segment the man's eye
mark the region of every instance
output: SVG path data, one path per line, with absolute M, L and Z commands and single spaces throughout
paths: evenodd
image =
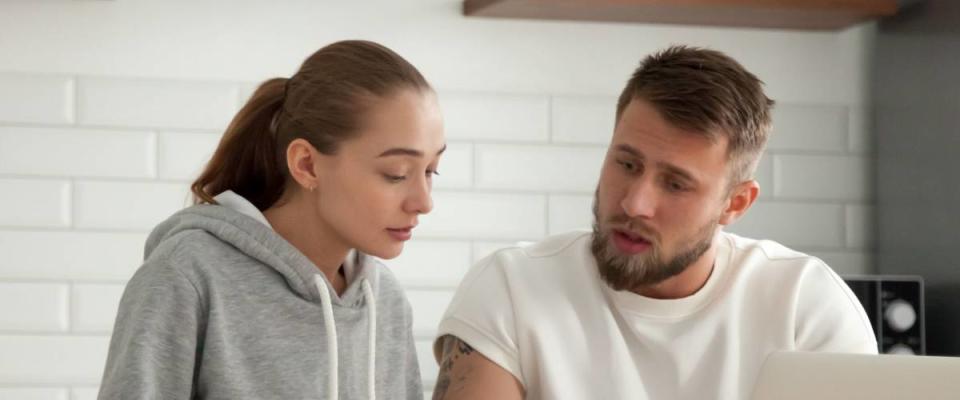
M 617 163 L 621 165 L 624 169 L 631 172 L 636 170 L 637 166 L 633 162 L 625 161 L 617 161 Z
M 667 181 L 667 186 L 670 191 L 677 192 L 685 191 L 687 189 L 685 185 L 677 181 Z

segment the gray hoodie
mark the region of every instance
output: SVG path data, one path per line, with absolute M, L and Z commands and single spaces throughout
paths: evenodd
M 155 228 L 147 240 L 144 263 L 129 282 L 121 301 L 98 399 L 422 399 L 422 389 L 412 333 L 412 316 L 410 306 L 392 272 L 371 257 L 355 253 L 350 283 L 343 295 L 339 297 L 316 266 L 264 222 L 224 206 L 199 205 L 182 210 Z

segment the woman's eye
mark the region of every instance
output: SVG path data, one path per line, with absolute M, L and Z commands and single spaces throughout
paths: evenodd
M 438 176 L 440 175 L 438 171 L 436 170 L 427 170 L 426 173 L 427 177 Z
M 389 182 L 393 183 L 397 183 L 402 181 L 406 179 L 406 177 L 401 175 L 397 175 L 383 174 L 384 178 Z

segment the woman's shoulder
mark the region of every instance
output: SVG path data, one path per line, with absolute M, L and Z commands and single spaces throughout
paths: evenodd
M 146 255 L 143 263 L 137 272 L 138 275 L 153 276 L 166 276 L 174 273 L 199 286 L 200 282 L 208 279 L 211 272 L 216 266 L 231 258 L 236 252 L 232 247 L 218 239 L 210 233 L 200 229 L 191 229 L 178 232 L 166 238 Z
M 225 252 L 230 253 L 231 246 L 223 242 L 207 231 L 200 229 L 188 229 L 176 233 L 166 238 L 149 252 L 145 258 L 145 263 L 153 262 L 158 263 L 171 262 L 175 264 L 187 263 L 214 257 L 221 257 Z

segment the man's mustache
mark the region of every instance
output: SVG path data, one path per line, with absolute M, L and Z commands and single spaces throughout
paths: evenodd
M 640 220 L 634 219 L 624 214 L 618 214 L 608 218 L 605 222 L 607 230 L 616 229 L 627 231 L 636 235 L 641 236 L 652 243 L 660 243 L 660 236 L 655 230 Z

